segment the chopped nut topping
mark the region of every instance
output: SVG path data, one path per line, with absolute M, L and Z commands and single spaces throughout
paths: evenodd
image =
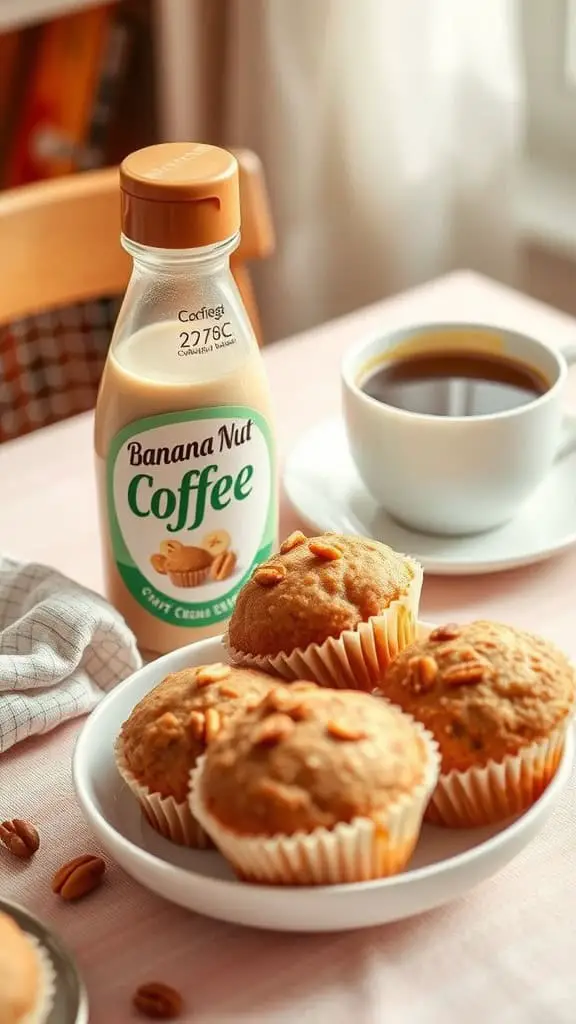
M 224 684 L 220 686 L 220 695 L 231 698 L 235 698 L 239 697 L 239 691 L 232 686 L 228 684 Z
M 478 683 L 483 679 L 486 667 L 483 663 L 470 661 L 462 664 L 453 666 L 447 669 L 444 673 L 444 682 L 449 685 L 457 686 Z
M 334 545 L 321 540 L 314 540 L 309 542 L 308 547 L 311 553 L 317 557 L 327 561 L 332 561 L 340 559 L 342 556 L 342 551 Z
M 358 741 L 366 738 L 367 734 L 364 730 L 353 727 L 340 720 L 330 720 L 326 726 L 327 733 L 333 738 L 344 741 Z
M 449 624 L 435 628 L 429 635 L 429 640 L 434 642 L 439 641 L 448 641 L 457 639 L 460 635 L 461 631 L 459 626 L 454 623 L 447 623 Z
M 293 721 L 298 722 L 308 720 L 312 715 L 312 709 L 306 703 L 302 702 L 290 708 L 287 712 Z
M 293 531 L 283 542 L 280 547 L 280 553 L 284 554 L 298 546 L 306 542 L 307 538 L 301 531 Z
M 284 687 L 280 685 L 270 690 L 266 695 L 262 703 L 264 708 L 282 712 L 292 703 L 291 696 Z
M 304 806 L 309 802 L 309 798 L 306 793 L 294 786 L 289 786 L 264 777 L 258 785 L 258 794 L 273 800 L 282 806 L 294 811 Z
M 262 565 L 255 570 L 253 578 L 259 585 L 268 587 L 273 586 L 281 582 L 287 575 L 287 571 L 285 566 L 281 564 L 274 564 L 270 565 Z
M 196 681 L 197 687 L 204 687 L 216 682 L 220 682 L 231 674 L 231 667 L 222 663 L 215 664 L 201 667 L 196 674 Z
M 198 740 L 204 740 L 205 730 L 205 716 L 201 711 L 193 710 L 190 714 L 188 721 L 188 727 L 193 737 Z
M 168 711 L 159 717 L 156 722 L 150 725 L 148 730 L 151 740 L 155 746 L 161 748 L 167 745 L 174 739 L 178 738 L 182 733 L 182 727 L 178 719 L 174 713 Z
M 295 726 L 291 718 L 287 714 L 276 713 L 263 720 L 256 728 L 253 737 L 253 741 L 256 745 L 267 746 L 273 746 L 288 739 L 294 730 Z
M 219 733 L 221 726 L 221 719 L 218 711 L 213 708 L 208 708 L 205 713 L 205 739 L 207 744 L 211 743 Z

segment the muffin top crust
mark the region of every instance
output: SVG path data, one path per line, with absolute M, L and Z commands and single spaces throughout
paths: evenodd
M 461 770 L 516 754 L 525 746 L 546 740 L 573 710 L 575 695 L 574 668 L 562 652 L 542 638 L 500 623 L 480 620 L 464 625 L 450 623 L 434 629 L 427 638 L 413 644 L 402 651 L 387 670 L 381 688 L 383 695 L 422 722 L 436 737 L 442 757 L 442 771 Z
M 121 734 L 122 750 L 127 766 L 140 784 L 164 797 L 171 796 L 178 802 L 185 801 L 188 791 L 190 770 L 217 734 L 223 723 L 240 709 L 256 705 L 273 686 L 273 680 L 262 672 L 217 663 L 183 670 L 169 675 L 138 703 L 123 726 Z
M 417 570 L 414 562 L 381 543 L 361 537 L 330 534 L 308 539 L 297 530 L 284 541 L 278 553 L 257 568 L 239 594 L 228 628 L 229 645 L 236 651 L 256 656 L 270 656 L 323 643 L 330 637 L 337 637 L 345 630 L 354 630 L 361 623 L 381 614 L 391 603 L 407 593 L 415 578 Z
M 259 705 L 231 719 L 207 751 L 200 782 L 200 795 L 208 812 L 223 825 L 243 835 L 292 834 L 299 831 L 309 832 L 319 827 L 330 828 L 363 816 L 377 821 L 396 802 L 411 795 L 425 777 L 430 753 L 421 733 L 409 717 L 393 707 L 359 691 L 335 691 L 300 682 L 274 688 Z

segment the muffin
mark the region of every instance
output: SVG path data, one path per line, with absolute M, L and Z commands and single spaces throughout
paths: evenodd
M 40 946 L 35 938 L 26 934 L 9 915 L 0 912 L 0 1024 L 43 1024 L 47 1019 L 53 999 L 54 987 L 54 972 L 47 953 Z
M 239 594 L 229 623 L 227 641 L 232 662 L 259 667 L 290 680 L 309 679 L 323 686 L 370 691 L 377 686 L 387 666 L 396 654 L 415 639 L 418 607 L 422 582 L 422 569 L 416 562 L 381 543 L 360 537 L 328 534 L 309 539 L 297 531 L 285 540 L 278 553 L 257 567 Z
M 447 625 L 434 629 L 427 638 L 404 650 L 389 668 L 381 688 L 383 695 L 422 723 L 437 739 L 442 760 L 440 777 L 426 816 L 429 821 L 449 827 L 470 827 L 493 823 L 525 810 L 539 797 L 555 773 L 561 757 L 575 697 L 574 669 L 566 657 L 551 644 L 531 634 L 495 622 L 477 621 L 467 625 Z
M 210 845 L 208 838 L 191 815 L 187 800 L 190 772 L 196 761 L 216 735 L 222 723 L 241 708 L 248 708 L 258 703 L 272 687 L 272 681 L 265 674 L 255 670 L 236 668 L 221 663 L 186 669 L 168 676 L 138 703 L 123 726 L 115 747 L 116 761 L 120 773 L 139 801 L 150 824 L 165 837 L 179 844 L 200 848 Z
M 330 690 L 298 682 L 275 687 L 257 708 L 246 710 L 228 722 L 193 772 L 189 799 L 194 814 L 242 880 L 277 885 L 318 885 L 361 881 L 395 874 L 405 867 L 417 842 L 424 810 L 438 775 L 437 747 L 423 728 L 394 707 L 358 691 Z
M 171 548 L 164 558 L 164 570 L 173 585 L 180 588 L 192 588 L 200 585 L 207 579 L 213 558 L 209 551 L 199 547 L 183 545 L 178 542 L 171 542 Z

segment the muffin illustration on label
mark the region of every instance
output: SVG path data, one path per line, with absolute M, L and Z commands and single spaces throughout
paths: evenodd
M 226 530 L 215 530 L 205 536 L 200 546 L 184 544 L 177 540 L 170 538 L 161 541 L 158 552 L 154 552 L 150 557 L 150 563 L 155 572 L 168 578 L 175 587 L 184 588 L 195 588 L 209 580 L 219 583 L 231 576 L 237 566 L 237 555 L 229 549 L 231 538 Z

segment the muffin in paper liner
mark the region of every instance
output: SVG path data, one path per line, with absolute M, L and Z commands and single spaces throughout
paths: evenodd
M 193 848 L 204 849 L 213 847 L 210 838 L 195 819 L 191 811 L 188 801 L 178 802 L 172 796 L 164 797 L 138 782 L 128 766 L 123 751 L 121 734 L 116 741 L 114 749 L 115 760 L 119 773 L 138 801 L 147 820 L 156 831 L 166 838 L 177 844 Z
M 255 835 L 243 836 L 221 825 L 205 807 L 200 792 L 205 756 L 201 757 L 192 771 L 189 800 L 192 811 L 241 880 L 261 884 L 297 886 L 352 883 L 387 877 L 401 872 L 407 864 L 417 843 L 425 809 L 438 777 L 439 759 L 437 744 L 428 732 L 418 723 L 414 723 L 426 745 L 428 756 L 424 777 L 412 794 L 406 795 L 388 808 L 380 820 L 358 817 L 347 823 L 337 824 L 333 829 L 319 828 L 309 833 L 302 832 L 291 835 L 259 836 Z
M 37 958 L 39 969 L 39 989 L 37 1002 L 33 1009 L 22 1019 L 21 1024 L 45 1024 L 51 1011 L 56 991 L 56 974 L 51 960 L 48 953 L 35 937 L 26 932 L 26 938 L 33 948 Z
M 425 815 L 425 820 L 433 824 L 451 828 L 472 828 L 495 823 L 525 811 L 540 797 L 555 774 L 563 754 L 567 726 L 565 724 L 555 730 L 547 740 L 527 746 L 516 755 L 509 755 L 500 763 L 492 761 L 482 767 L 475 766 L 463 771 L 453 770 L 447 774 L 440 775 Z
M 407 562 L 412 566 L 414 575 L 407 593 L 392 602 L 381 614 L 361 623 L 353 630 L 345 630 L 337 637 L 330 637 L 321 644 L 310 644 L 305 649 L 299 648 L 274 655 L 251 655 L 233 648 L 226 637 L 225 644 L 231 661 L 270 672 L 289 681 L 310 680 L 324 687 L 361 690 L 369 693 L 379 685 L 387 667 L 397 654 L 416 639 L 420 596 L 423 582 L 423 571 L 417 563 L 407 557 Z
M 205 582 L 208 577 L 209 572 L 209 568 L 196 570 L 168 570 L 167 574 L 171 582 L 175 587 L 182 588 L 193 588 L 198 586 Z

